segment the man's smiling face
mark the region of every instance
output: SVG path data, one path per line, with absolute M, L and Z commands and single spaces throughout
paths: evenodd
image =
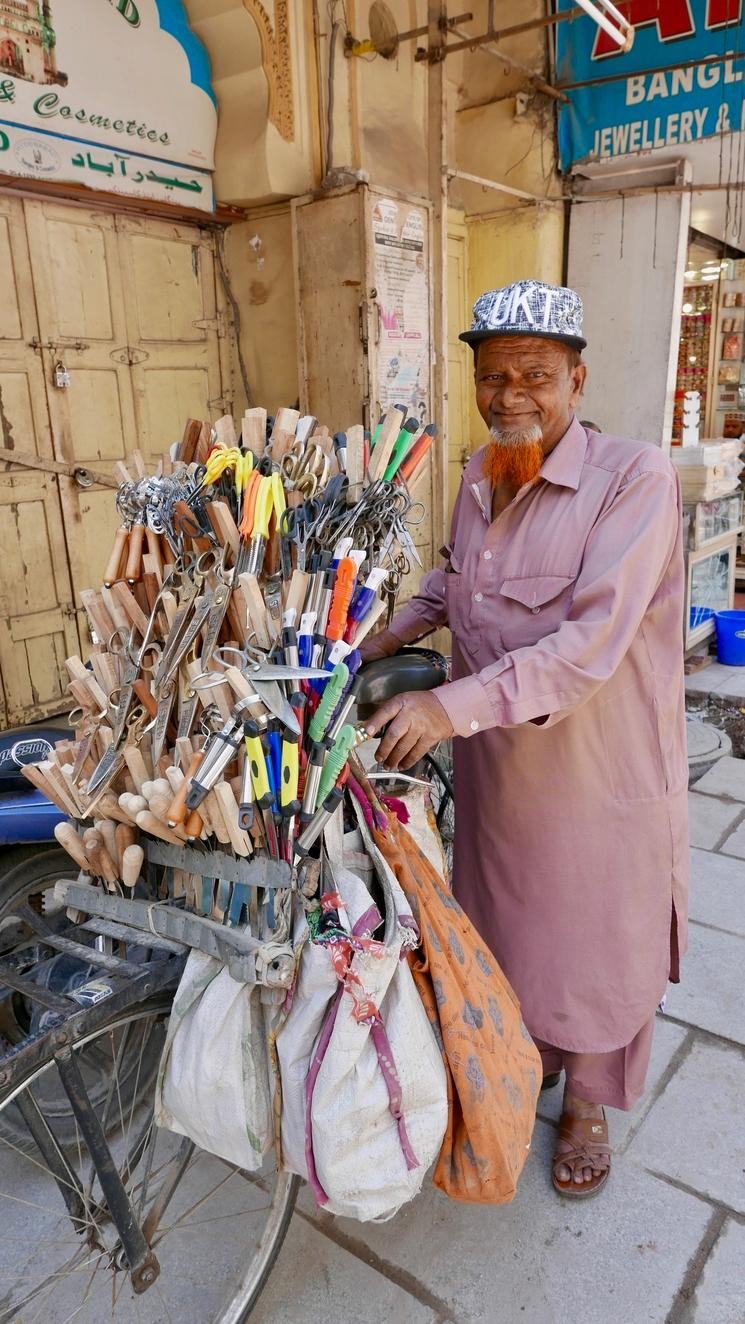
M 540 439 L 545 454 L 552 449 L 566 432 L 580 397 L 587 370 L 577 353 L 561 342 L 532 336 L 496 335 L 484 340 L 476 347 L 475 378 L 477 407 L 497 443 L 503 438 L 507 445 L 516 445 L 522 439 Z

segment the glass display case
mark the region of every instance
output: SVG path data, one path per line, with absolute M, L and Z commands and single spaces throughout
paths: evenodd
M 727 534 L 739 532 L 742 526 L 742 492 L 740 490 L 710 501 L 693 503 L 685 506 L 688 533 L 684 545 L 691 550 L 696 550 Z
M 687 553 L 687 587 L 685 621 L 685 646 L 687 650 L 709 638 L 715 631 L 714 616 L 717 611 L 730 609 L 734 600 L 735 571 L 738 533 L 723 536 L 706 547 Z

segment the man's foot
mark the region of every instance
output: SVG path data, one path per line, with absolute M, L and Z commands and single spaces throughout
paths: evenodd
M 573 1197 L 588 1196 L 597 1192 L 606 1182 L 610 1172 L 611 1161 L 607 1124 L 602 1106 L 585 1101 L 565 1090 L 563 1108 L 552 1168 L 553 1185 L 559 1193 Z

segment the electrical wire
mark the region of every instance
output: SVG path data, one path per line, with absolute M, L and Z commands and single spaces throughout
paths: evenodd
M 240 307 L 233 293 L 224 258 L 224 232 L 220 231 L 217 236 L 215 248 L 218 269 L 225 293 L 231 308 L 234 326 L 236 352 L 244 391 L 248 407 L 254 407 L 255 398 L 251 387 L 246 365 L 241 346 L 241 318 Z

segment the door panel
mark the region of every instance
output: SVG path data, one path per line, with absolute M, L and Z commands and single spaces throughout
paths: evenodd
M 16 282 L 16 275 L 10 228 L 10 217 L 4 213 L 0 217 L 0 269 L 3 275 L 3 297 L 0 301 L 0 339 L 20 340 L 23 334 L 19 307 L 20 297 Z
M 174 441 L 180 440 L 186 419 L 205 417 L 206 402 L 210 399 L 210 382 L 208 368 L 194 369 L 185 367 L 165 368 L 144 366 L 136 375 L 135 397 L 138 416 L 142 421 L 142 432 L 152 443 L 144 449 L 149 458 L 157 457 Z
M 50 201 L 27 201 L 25 205 L 39 318 L 43 334 L 47 391 L 55 452 L 59 459 L 80 462 L 109 476 L 113 462 L 137 446 L 130 368 L 126 351 L 127 337 L 122 276 L 114 214 L 93 212 Z M 81 589 L 100 585 L 117 518 L 112 490 L 81 490 L 72 478 L 59 477 L 74 592 L 79 606 Z M 54 386 L 54 368 L 59 359 L 70 373 L 70 388 L 60 390 Z M 87 622 L 81 609 L 79 615 L 81 638 L 87 639 Z
M 231 409 L 233 396 L 221 386 L 220 340 L 225 334 L 222 316 L 218 315 L 213 233 L 196 227 L 127 216 L 116 217 L 120 249 L 136 423 L 140 447 L 147 458 L 155 459 L 175 440 L 180 439 L 187 417 L 218 417 Z
M 0 668 L 4 698 L 0 702 L 0 718 L 8 725 L 51 715 L 69 706 L 62 690 L 60 668 L 64 658 L 78 650 L 60 498 L 55 477 L 3 462 L 0 466 L 0 527 L 2 531 L 2 567 L 0 574 Z M 0 379 L 0 444 L 5 448 L 49 458 L 53 456 L 41 354 L 38 348 L 39 333 L 22 201 L 0 196 Z
M 52 305 L 54 310 L 54 329 L 60 337 L 69 339 L 84 338 L 102 341 L 110 340 L 114 332 L 114 316 L 112 308 L 106 246 L 106 230 L 101 226 L 100 218 L 86 222 L 79 220 L 72 214 L 61 218 L 48 217 L 45 229 L 51 256 Z M 45 328 L 51 332 L 51 323 Z
M 204 343 L 206 332 L 195 324 L 205 317 L 203 293 L 200 271 L 200 246 L 189 233 L 176 238 L 128 233 L 124 230 L 124 242 L 129 245 L 134 284 L 135 315 L 140 341 L 151 341 Z M 163 293 L 161 298 L 153 299 L 155 289 Z
M 95 369 L 78 366 L 74 372 L 72 385 L 65 401 L 76 458 L 89 467 L 109 468 L 114 461 L 123 457 L 125 450 L 132 445 L 132 439 L 126 439 L 124 435 L 126 408 L 121 396 L 122 374 L 112 365 Z M 107 466 L 96 466 L 95 461 L 107 461 Z
M 0 516 L 4 533 L 0 605 L 0 658 L 8 709 L 7 717 L 10 724 L 31 720 L 69 708 L 62 671 L 63 659 L 79 650 L 74 610 L 70 600 L 70 588 L 55 477 L 28 470 L 0 488 Z

